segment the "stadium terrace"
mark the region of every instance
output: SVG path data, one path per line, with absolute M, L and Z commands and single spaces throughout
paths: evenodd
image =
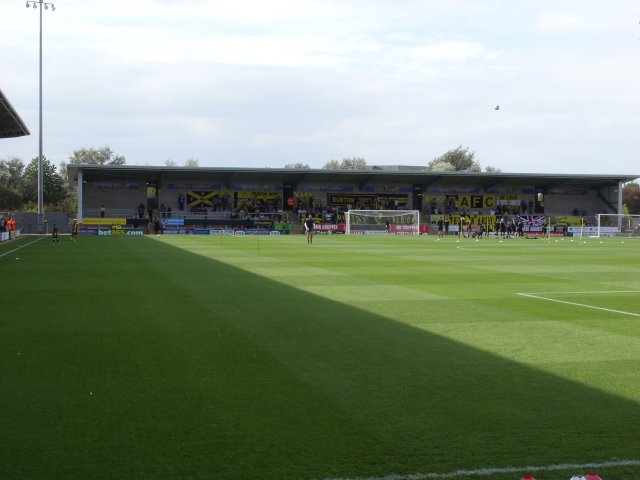
M 319 226 L 320 233 L 343 233 L 347 210 L 412 210 L 420 213 L 420 233 L 427 233 L 446 215 L 454 232 L 462 218 L 475 227 L 486 224 L 490 232 L 497 219 L 518 216 L 526 222 L 525 229 L 533 233 L 542 230 L 541 225 L 553 225 L 554 231 L 566 232 L 572 226 L 595 226 L 597 214 L 618 214 L 622 209 L 622 185 L 639 177 L 639 175 L 603 175 L 430 172 L 421 167 L 373 167 L 363 170 L 203 168 L 132 166 L 68 165 L 69 182 L 78 188 L 78 219 L 85 231 L 98 230 L 100 225 L 117 225 L 123 229 L 152 229 L 156 219 L 163 231 L 208 233 L 212 230 L 294 233 L 303 219 L 310 215 Z

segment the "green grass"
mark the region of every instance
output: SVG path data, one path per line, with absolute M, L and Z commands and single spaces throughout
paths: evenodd
M 477 469 L 640 460 L 640 242 L 609 239 L 580 241 L 436 239 L 432 237 L 316 237 L 313 246 L 299 236 L 242 238 L 182 236 L 62 239 L 61 246 L 28 238 L 0 246 L 0 479 L 319 479 L 438 473 Z M 468 479 L 513 480 L 531 472 L 538 480 L 566 478 L 594 470 L 605 480 L 639 479 L 640 465 L 461 476 Z M 572 304 L 517 295 L 526 292 Z

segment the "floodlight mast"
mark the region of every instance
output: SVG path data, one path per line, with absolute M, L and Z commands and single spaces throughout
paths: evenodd
M 39 144 L 38 167 L 38 233 L 43 233 L 44 200 L 43 196 L 44 192 L 43 185 L 43 113 L 42 58 L 42 13 L 43 9 L 48 10 L 51 6 L 51 11 L 55 11 L 55 5 L 41 0 L 27 0 L 26 4 L 26 8 L 31 7 L 35 9 L 39 6 L 39 95 Z

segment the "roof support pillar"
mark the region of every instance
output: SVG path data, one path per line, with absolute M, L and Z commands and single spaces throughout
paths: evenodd
M 82 216 L 83 208 L 83 172 L 82 168 L 78 168 L 77 187 L 77 220 L 80 225 L 83 221 L 83 214 Z

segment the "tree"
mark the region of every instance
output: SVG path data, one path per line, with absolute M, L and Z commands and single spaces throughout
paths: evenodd
M 294 163 L 290 163 L 285 165 L 284 168 L 287 169 L 310 169 L 310 167 L 308 164 L 300 162 L 296 162 Z
M 332 159 L 325 163 L 325 165 L 321 168 L 326 169 L 335 170 L 340 169 L 340 162 L 339 162 L 336 160 Z
M 61 175 L 57 173 L 56 168 L 44 156 L 42 162 L 43 186 L 43 197 L 45 203 L 53 205 L 57 204 L 65 200 L 68 192 L 65 186 L 65 182 Z M 38 169 L 38 158 L 34 158 L 26 167 L 24 171 L 24 200 L 29 201 L 37 201 Z
M 82 148 L 74 151 L 69 158 L 69 164 L 113 165 L 122 165 L 126 164 L 126 160 L 124 156 L 116 156 L 108 146 L 105 146 L 99 149 L 93 148 Z M 67 184 L 67 163 L 61 162 L 59 166 L 60 168 L 60 175 Z
M 105 146 L 99 149 L 92 148 L 75 150 L 69 158 L 69 163 L 74 164 L 110 165 L 122 165 L 126 164 L 126 160 L 124 156 L 116 156 L 108 146 Z
M 486 166 L 485 168 L 485 172 L 492 173 L 501 173 L 501 169 L 496 167 L 490 166 Z
M 169 159 L 168 159 L 166 160 L 165 161 L 165 166 L 170 167 L 175 167 L 177 166 L 177 162 L 173 160 Z
M 0 182 L 0 211 L 9 210 L 17 210 L 21 208 L 23 204 L 23 198 L 19 191 L 14 189 L 9 188 L 4 185 Z
M 468 147 L 464 148 L 461 145 L 453 150 L 451 150 L 432 160 L 427 166 L 427 170 L 431 171 L 453 171 L 476 172 L 481 172 L 481 168 L 478 162 L 474 161 L 475 154 L 474 152 L 470 152 Z M 454 169 L 450 170 L 449 164 Z
M 184 163 L 184 166 L 187 167 L 191 168 L 195 168 L 199 167 L 199 159 L 195 158 L 189 158 L 191 159 L 187 159 Z
M 355 157 L 351 157 L 345 158 L 340 162 L 336 160 L 331 160 L 326 163 L 323 167 L 323 169 L 348 170 L 362 170 L 367 169 L 367 164 L 365 158 Z
M 343 159 L 341 163 L 341 168 L 347 170 L 363 170 L 367 168 L 367 164 L 364 158 L 353 156 L 355 157 L 347 158 Z
M 5 210 L 17 210 L 23 205 L 23 183 L 24 163 L 19 159 L 15 157 L 9 160 L 0 160 L 0 211 Z
M 633 182 L 631 182 L 624 185 L 622 192 L 622 196 L 623 204 L 628 208 L 629 214 L 640 214 L 640 184 Z
M 454 165 L 447 161 L 443 160 L 438 160 L 434 159 L 433 161 L 428 164 L 427 170 L 437 172 L 450 172 L 455 171 Z
M 9 160 L 0 160 L 0 184 L 1 184 L 10 189 L 18 190 L 22 184 L 22 179 L 24 171 L 24 163 L 19 159 L 14 157 Z

